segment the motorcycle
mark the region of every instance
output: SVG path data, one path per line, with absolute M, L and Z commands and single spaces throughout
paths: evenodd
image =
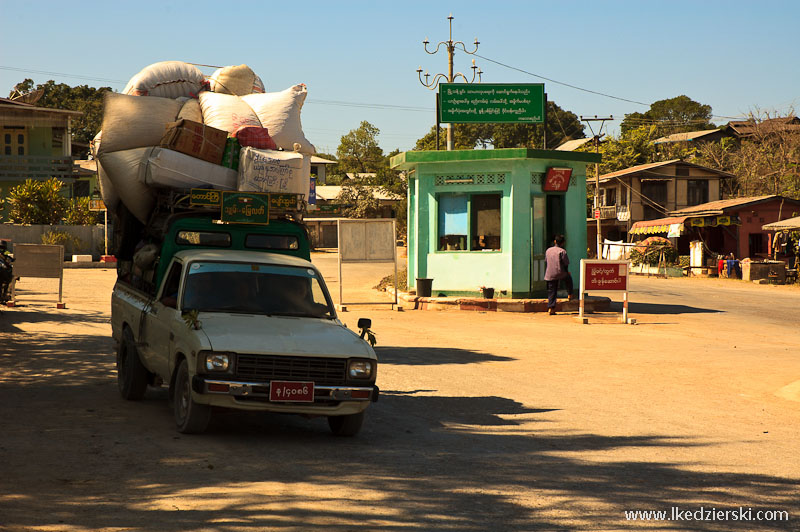
M 8 251 L 5 241 L 0 241 L 0 304 L 6 304 L 11 298 L 11 292 L 10 288 L 14 277 L 12 264 L 14 259 Z

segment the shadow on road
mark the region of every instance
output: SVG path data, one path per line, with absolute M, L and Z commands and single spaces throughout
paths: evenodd
M 653 314 L 672 315 L 683 314 L 706 313 L 719 313 L 724 311 L 717 310 L 678 304 L 641 303 L 633 302 L 629 302 L 629 312 L 640 314 Z M 611 302 L 610 311 L 622 312 L 622 302 Z
M 494 355 L 476 351 L 453 348 L 407 347 L 395 347 L 376 347 L 375 350 L 380 364 L 409 365 L 469 364 L 484 362 L 504 362 L 516 360 L 515 358 Z
M 330 437 L 324 420 L 239 413 L 221 416 L 208 434 L 196 436 L 177 435 L 160 391 L 143 402 L 126 402 L 119 397 L 114 380 L 114 357 L 107 337 L 0 333 L 0 409 L 0 451 L 4 455 L 0 487 L 0 529 L 119 529 L 149 531 L 208 529 L 228 531 L 324 529 L 328 530 L 427 531 L 626 529 L 623 509 L 667 510 L 671 507 L 732 509 L 740 506 L 788 511 L 793 517 L 800 514 L 797 480 L 764 474 L 700 471 L 683 467 L 682 451 L 709 442 L 650 433 L 618 435 L 555 431 L 545 422 L 559 410 L 528 405 L 497 395 L 469 397 L 443 397 L 399 390 L 388 392 L 370 408 L 365 428 L 356 439 Z M 381 348 L 381 357 L 390 364 L 465 363 L 505 359 L 464 350 Z M 692 521 L 692 530 L 777 530 L 794 522 Z M 649 523 L 657 528 L 674 530 L 676 523 Z M 642 448 L 654 449 L 643 459 Z M 621 459 L 627 451 L 638 458 Z

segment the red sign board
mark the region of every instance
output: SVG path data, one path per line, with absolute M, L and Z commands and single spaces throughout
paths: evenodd
M 600 219 L 601 215 L 601 211 L 598 209 L 597 208 L 594 212 L 594 218 L 596 219 Z
M 583 289 L 586 291 L 627 291 L 628 266 L 627 262 L 588 262 L 584 264 L 585 269 L 584 274 L 584 285 Z
M 270 401 L 285 402 L 314 402 L 314 382 L 287 381 L 270 381 Z
M 545 180 L 542 187 L 542 191 L 566 191 L 569 185 L 572 172 L 572 168 L 564 168 L 552 167 L 547 169 Z

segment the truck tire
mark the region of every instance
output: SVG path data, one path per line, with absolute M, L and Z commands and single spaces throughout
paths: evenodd
M 365 416 L 365 411 L 355 414 L 340 416 L 328 416 L 328 423 L 331 430 L 334 435 L 348 437 L 355 436 L 361 429 Z
M 177 369 L 174 387 L 173 400 L 173 407 L 174 417 L 178 432 L 185 434 L 198 434 L 205 431 L 210 420 L 211 409 L 208 405 L 198 404 L 192 398 L 191 380 L 189 375 L 187 362 L 184 358 Z
M 134 401 L 142 399 L 146 391 L 148 380 L 148 372 L 141 362 L 136 347 L 134 338 L 130 329 L 127 326 L 123 331 L 122 339 L 118 346 L 116 359 L 118 387 L 121 395 L 124 399 Z

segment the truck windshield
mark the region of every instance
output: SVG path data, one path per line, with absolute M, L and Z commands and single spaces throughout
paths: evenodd
M 335 317 L 329 297 L 315 270 L 310 268 L 249 263 L 203 262 L 194 262 L 189 265 L 186 277 L 181 306 L 182 310 L 195 310 L 205 312 L 223 312 L 325 318 Z

